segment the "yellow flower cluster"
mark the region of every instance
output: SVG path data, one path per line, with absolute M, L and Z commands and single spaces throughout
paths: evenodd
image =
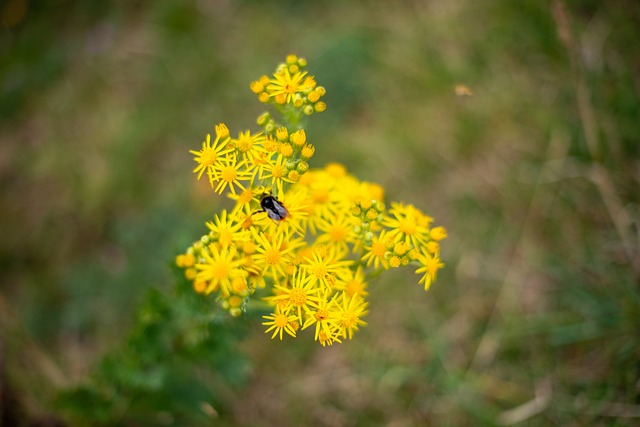
M 265 75 L 250 84 L 251 90 L 257 95 L 260 102 L 274 105 L 279 113 L 283 115 L 288 123 L 296 127 L 303 115 L 307 116 L 326 110 L 326 104 L 320 100 L 326 93 L 325 87 L 318 86 L 314 78 L 305 71 L 307 61 L 292 54 L 287 56 L 286 61 L 278 65 L 271 78 Z
M 443 227 L 431 227 L 432 219 L 412 205 L 393 203 L 387 211 L 384 204 L 384 190 L 377 184 L 360 181 L 348 173 L 342 165 L 332 163 L 321 169 L 309 169 L 307 161 L 314 155 L 315 147 L 307 142 L 304 130 L 293 125 L 308 106 L 320 102 L 309 96 L 318 88 L 314 79 L 302 71 L 307 62 L 291 54 L 270 80 L 254 82 L 251 87 L 263 99 L 265 93 L 278 105 L 288 105 L 281 124 L 265 113 L 257 121 L 264 128 L 261 133 L 241 132 L 234 139 L 224 124 L 216 125 L 214 142 L 208 135 L 199 151 L 193 151 L 197 165 L 194 170 L 199 179 L 206 173 L 214 192 L 227 194 L 234 202 L 232 208 L 223 210 L 206 224 L 210 231 L 176 259 L 197 293 L 216 294 L 222 307 L 235 316 L 241 315 L 256 292 L 260 292 L 263 300 L 271 307 L 271 314 L 264 316 L 267 333 L 282 340 L 285 333 L 295 338 L 299 331 L 313 327 L 315 340 L 324 346 L 352 338 L 354 332 L 365 323 L 363 318 L 367 313 L 367 287 L 370 279 L 385 270 L 411 264 L 416 266 L 426 291 L 436 277 L 436 273 L 443 265 L 439 257 L 439 242 L 447 236 Z

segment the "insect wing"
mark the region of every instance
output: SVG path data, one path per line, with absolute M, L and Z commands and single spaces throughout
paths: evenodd
M 275 220 L 281 220 L 287 217 L 288 216 L 288 212 L 284 206 L 278 201 L 277 200 L 273 200 L 273 210 L 269 210 L 268 214 L 270 218 L 271 218 Z

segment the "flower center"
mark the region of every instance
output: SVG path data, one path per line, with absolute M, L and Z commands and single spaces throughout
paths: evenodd
M 351 296 L 362 293 L 363 289 L 363 285 L 359 282 L 356 280 L 352 280 L 346 284 L 345 289 L 346 293 L 350 296 Z
M 217 261 L 211 264 L 211 273 L 213 278 L 217 278 L 219 279 L 226 278 L 229 274 L 229 267 L 227 262 L 223 261 Z
M 226 166 L 226 167 L 222 169 L 220 177 L 225 181 L 228 182 L 233 182 L 237 177 L 237 172 L 234 167 L 230 166 Z
M 201 164 L 205 166 L 212 166 L 216 161 L 218 156 L 217 155 L 216 151 L 210 148 L 206 148 L 202 150 L 201 157 Z
M 297 288 L 295 288 L 291 290 L 289 296 L 290 303 L 296 306 L 302 306 L 306 304 L 307 297 L 306 293 L 303 289 Z
M 271 250 L 266 251 L 265 256 L 266 263 L 269 265 L 277 265 L 281 259 L 281 255 L 279 251 L 275 249 L 271 249 Z
M 325 277 L 327 274 L 327 269 L 325 266 L 321 265 L 318 265 L 320 266 L 316 266 L 313 270 L 312 273 L 317 279 L 321 279 Z
M 288 320 L 286 315 L 281 313 L 275 315 L 274 320 L 274 324 L 275 324 L 277 328 L 283 328 L 288 324 Z
M 316 189 L 313 193 L 313 198 L 315 202 L 322 203 L 328 201 L 329 197 L 329 192 L 328 190 L 323 188 L 324 189 Z
M 251 189 L 245 189 L 240 195 L 238 199 L 238 203 L 241 204 L 245 204 L 250 203 L 253 197 L 253 193 Z
M 329 315 L 328 311 L 324 309 L 319 309 L 321 310 L 316 311 L 315 316 L 318 322 L 322 322 L 323 321 L 329 317 Z
M 288 82 L 290 83 L 285 84 L 283 88 L 284 91 L 289 94 L 294 94 L 298 89 L 298 84 L 297 84 L 293 82 Z
M 253 146 L 254 142 L 252 137 L 247 136 L 241 136 L 238 141 L 237 143 L 237 147 L 241 152 L 245 153 L 250 150 Z
M 275 165 L 272 170 L 272 176 L 275 178 L 282 178 L 285 174 L 286 171 L 282 165 Z
M 341 324 L 346 328 L 351 328 L 357 325 L 357 317 L 352 313 L 348 312 L 343 315 L 343 316 L 341 320 Z
M 384 257 L 384 255 L 386 251 L 386 245 L 380 242 L 374 242 L 372 245 L 371 251 L 376 257 L 380 258 Z

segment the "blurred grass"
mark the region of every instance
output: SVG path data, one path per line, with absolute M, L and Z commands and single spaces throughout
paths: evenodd
M 238 375 L 202 369 L 180 388 L 168 381 L 157 397 L 123 409 L 119 424 L 207 424 L 213 416 L 220 425 L 512 425 L 636 425 L 640 416 L 640 305 L 638 230 L 640 114 L 640 7 L 632 1 L 440 2 L 184 2 L 29 2 L 22 20 L 6 18 L 11 1 L 3 5 L 0 117 L 0 200 L 2 291 L 0 295 L 2 418 L 5 424 L 30 425 L 79 422 L 56 405 L 58 393 L 83 382 L 113 348 L 125 346 L 145 291 L 169 292 L 175 277 L 168 267 L 174 255 L 201 233 L 204 221 L 222 202 L 193 180 L 189 152 L 222 120 L 235 132 L 251 127 L 261 108 L 248 89 L 248 82 L 271 70 L 290 51 L 306 57 L 317 80 L 327 88 L 328 111 L 312 119 L 307 134 L 317 147 L 314 166 L 340 160 L 359 178 L 384 184 L 388 199 L 413 202 L 450 230 L 442 255 L 447 266 L 430 292 L 424 295 L 412 273 L 392 272 L 373 284 L 369 325 L 350 343 L 323 350 L 300 341 L 285 345 L 269 341 L 258 327 L 239 345 L 254 367 L 245 381 L 233 382 Z M 222 396 L 213 407 L 189 416 L 201 386 Z M 456 97 L 454 86 L 464 83 L 473 91 L 472 97 Z M 168 367 L 183 369 L 173 358 Z

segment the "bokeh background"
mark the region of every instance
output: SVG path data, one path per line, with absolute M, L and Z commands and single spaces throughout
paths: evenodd
M 44 1 L 10 0 L 1 2 L 0 77 L 0 413 L 4 425 L 230 425 L 402 426 L 425 425 L 638 425 L 640 421 L 640 258 L 638 229 L 640 189 L 640 4 L 634 0 L 592 1 L 258 1 Z M 211 333 L 218 344 L 181 354 L 193 342 L 190 313 L 206 313 L 212 302 L 171 303 L 180 276 L 171 267 L 174 256 L 204 232 L 204 223 L 223 202 L 190 174 L 194 164 L 188 149 L 196 149 L 215 123 L 226 122 L 233 132 L 256 128 L 255 119 L 262 109 L 247 83 L 270 71 L 291 52 L 308 59 L 310 71 L 327 90 L 327 112 L 313 116 L 306 133 L 317 149 L 311 166 L 340 161 L 358 178 L 384 184 L 388 199 L 411 202 L 434 217 L 449 233 L 441 254 L 446 265 L 432 289 L 425 294 L 411 270 L 390 271 L 372 283 L 369 324 L 349 342 L 324 349 L 307 338 L 280 343 L 267 338 L 257 320 L 218 321 Z M 144 320 L 164 309 L 166 324 L 151 334 Z M 160 352 L 150 336 L 170 342 Z

